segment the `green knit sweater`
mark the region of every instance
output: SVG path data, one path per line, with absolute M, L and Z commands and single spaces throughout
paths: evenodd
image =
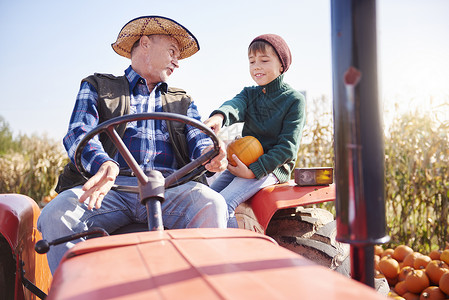
M 224 102 L 218 110 L 213 111 L 211 115 L 219 113 L 225 116 L 223 126 L 228 126 L 238 122 L 244 122 L 242 136 L 255 136 L 263 146 L 264 154 L 256 162 L 252 163 L 249 167 L 257 179 L 272 173 L 276 176 L 281 183 L 289 180 L 291 172 L 294 168 L 303 128 L 305 123 L 305 100 L 303 95 L 282 81 L 283 74 L 265 86 L 246 87 L 231 100 Z

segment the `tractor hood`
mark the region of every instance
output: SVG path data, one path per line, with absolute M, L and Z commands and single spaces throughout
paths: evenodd
M 220 299 L 359 299 L 363 294 L 363 299 L 385 299 L 373 289 L 316 264 L 286 249 L 280 247 L 269 237 L 242 229 L 181 229 L 168 231 L 136 233 L 97 238 L 76 245 L 66 254 L 54 275 L 52 286 L 47 299 Z

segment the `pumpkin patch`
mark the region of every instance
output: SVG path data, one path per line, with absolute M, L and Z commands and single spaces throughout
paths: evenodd
M 406 245 L 400 245 L 395 248 L 384 249 L 377 245 L 374 248 L 374 257 L 376 277 L 385 277 L 390 286 L 390 290 L 389 297 L 395 299 L 449 299 L 449 263 L 449 249 L 441 250 L 434 250 L 427 254 L 416 252 Z

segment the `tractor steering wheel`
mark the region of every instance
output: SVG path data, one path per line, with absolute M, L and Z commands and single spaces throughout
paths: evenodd
M 134 158 L 115 129 L 120 124 L 133 121 L 148 120 L 157 120 L 176 121 L 196 127 L 208 135 L 213 140 L 213 149 L 202 155 L 176 171 L 165 178 L 165 188 L 177 186 L 203 174 L 206 170 L 203 165 L 219 154 L 219 141 L 213 131 L 202 123 L 194 119 L 179 114 L 165 113 L 146 113 L 126 115 L 108 120 L 99 125 L 83 137 L 75 152 L 75 165 L 82 176 L 86 179 L 92 177 L 85 169 L 81 162 L 81 158 L 83 150 L 89 141 L 98 134 L 105 132 L 133 172 L 138 179 L 139 184 L 143 185 L 148 182 L 148 178 Z M 126 192 L 139 193 L 139 188 L 134 186 L 113 185 L 113 189 Z

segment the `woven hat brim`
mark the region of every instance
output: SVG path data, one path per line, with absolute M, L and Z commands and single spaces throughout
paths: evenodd
M 185 27 L 171 19 L 159 16 L 144 16 L 132 20 L 125 25 L 121 30 L 118 35 L 116 42 L 112 44 L 112 47 L 116 53 L 127 58 L 131 58 L 131 50 L 136 41 L 141 37 L 145 35 L 150 35 L 159 34 L 171 36 L 177 40 L 180 48 L 180 55 L 179 60 L 189 57 L 199 51 L 199 43 L 193 34 Z

